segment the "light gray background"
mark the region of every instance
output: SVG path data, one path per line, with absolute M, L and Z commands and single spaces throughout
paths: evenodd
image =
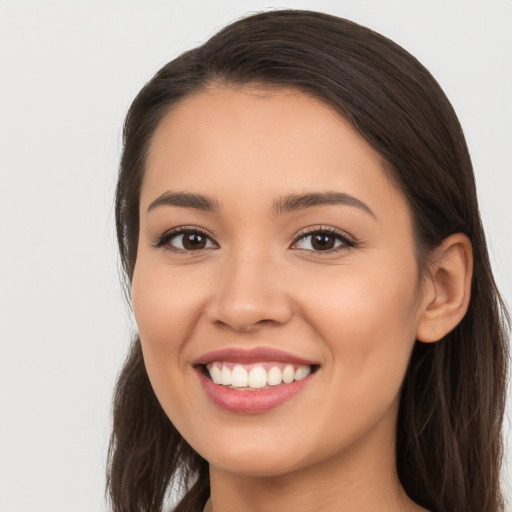
M 394 0 L 282 1 L 278 3 L 244 0 L 184 1 L 0 1 L 0 512 L 85 512 L 105 510 L 103 496 L 105 456 L 110 425 L 109 415 L 111 391 L 128 343 L 132 321 L 122 301 L 113 228 L 113 198 L 123 116 L 136 93 L 159 67 L 182 51 L 200 43 L 226 23 L 249 12 L 271 7 L 294 7 L 321 10 L 352 19 L 389 36 L 417 56 L 438 79 L 455 106 L 466 133 L 475 166 L 483 218 L 489 236 L 493 265 L 505 298 L 512 304 L 511 152 L 512 86 L 512 2 L 508 0 Z M 511 444 L 507 444 L 508 458 L 512 462 Z

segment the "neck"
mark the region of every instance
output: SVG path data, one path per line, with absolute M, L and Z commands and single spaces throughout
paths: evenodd
M 208 508 L 213 512 L 273 512 L 277 510 L 284 512 L 309 512 L 313 510 L 321 510 L 325 512 L 360 512 L 364 510 L 378 510 L 382 512 L 418 512 L 424 510 L 409 499 L 401 486 L 396 473 L 395 457 L 394 428 L 388 428 L 384 427 L 368 434 L 368 438 L 362 439 L 329 458 L 311 466 L 275 476 L 258 476 L 234 474 L 212 465 L 210 467 L 211 500 Z

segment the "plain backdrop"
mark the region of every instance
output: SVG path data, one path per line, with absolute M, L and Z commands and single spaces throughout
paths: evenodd
M 90 512 L 107 510 L 103 497 L 105 457 L 110 427 L 110 402 L 113 385 L 126 351 L 133 324 L 121 292 L 113 224 L 113 199 L 124 113 L 138 90 L 165 62 L 203 41 L 226 23 L 248 13 L 268 8 L 289 7 L 321 10 L 360 22 L 392 38 L 420 59 L 440 82 L 460 116 L 474 162 L 482 213 L 489 239 L 493 266 L 505 299 L 512 304 L 512 218 L 510 205 L 512 189 L 512 2 L 508 0 L 315 0 L 266 2 L 246 0 L 182 1 L 46 1 L 0 0 L 0 512 Z M 507 439 L 508 460 L 504 469 L 505 487 L 509 496 L 512 453 Z

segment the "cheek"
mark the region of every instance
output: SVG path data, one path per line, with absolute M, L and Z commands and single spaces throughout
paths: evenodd
M 132 289 L 132 300 L 135 317 L 143 346 L 159 352 L 170 352 L 179 351 L 179 347 L 189 336 L 201 313 L 200 305 L 202 300 L 201 295 L 193 288 L 194 278 L 189 275 L 187 280 L 180 278 L 180 273 L 173 272 L 171 267 L 166 272 L 155 262 L 140 261 L 136 266 L 133 278 Z
M 159 401 L 170 417 L 180 410 L 180 399 L 183 395 L 184 387 L 179 378 L 186 366 L 182 348 L 190 334 L 197 317 L 197 299 L 189 288 L 175 278 L 169 268 L 166 272 L 155 262 L 140 258 L 135 268 L 132 285 L 132 297 L 133 309 L 139 333 L 144 360 L 148 376 Z M 179 393 L 171 393 L 168 391 L 177 389 Z
M 352 389 L 361 390 L 361 397 L 378 386 L 383 393 L 386 388 L 390 396 L 398 392 L 405 373 L 415 339 L 417 320 L 417 275 L 416 266 L 405 263 L 394 271 L 392 266 L 385 266 L 386 272 L 380 272 L 373 267 L 364 268 L 359 271 L 348 271 L 337 279 L 326 280 L 321 288 L 322 293 L 310 312 L 311 321 L 331 352 L 331 363 L 346 382 L 358 383 Z
M 134 313 L 140 337 L 145 366 L 153 389 L 161 405 L 178 430 L 185 430 L 194 417 L 190 417 L 189 404 L 194 402 L 194 397 L 190 395 L 191 389 L 188 379 L 192 377 L 186 350 L 187 342 L 190 338 L 201 313 L 201 296 L 193 286 L 187 285 L 187 281 L 170 267 L 166 269 L 152 261 L 141 258 L 135 269 L 132 285 L 132 300 Z
M 324 282 L 317 301 L 311 301 L 307 311 L 309 323 L 314 329 L 329 352 L 325 370 L 326 384 L 316 399 L 318 403 L 331 404 L 325 407 L 317 406 L 316 435 L 318 439 L 342 439 L 344 444 L 352 440 L 385 417 L 391 418 L 390 422 L 394 424 L 400 391 L 415 340 L 416 310 L 416 273 L 413 267 L 410 272 L 406 269 L 401 273 L 388 274 L 384 277 L 372 273 L 370 269 L 362 273 L 350 272 L 338 280 L 331 279 Z M 327 442 L 324 449 L 330 449 Z

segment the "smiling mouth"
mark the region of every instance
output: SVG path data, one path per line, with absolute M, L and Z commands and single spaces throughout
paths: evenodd
M 245 364 L 228 361 L 215 361 L 205 365 L 201 365 L 203 374 L 211 381 L 216 384 L 227 388 L 242 391 L 253 391 L 269 389 L 275 386 L 286 385 L 304 379 L 319 369 L 319 365 L 294 364 L 288 363 L 267 361 L 258 363 Z

